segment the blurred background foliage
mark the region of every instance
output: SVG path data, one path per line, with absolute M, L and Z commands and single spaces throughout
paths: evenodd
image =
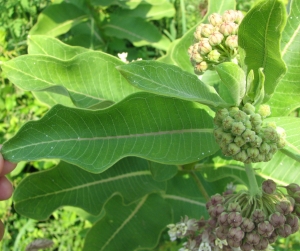
M 54 35 L 64 42 L 73 45 L 83 46 L 87 48 L 101 50 L 116 56 L 122 52 L 128 52 L 128 61 L 139 58 L 148 59 L 154 59 L 164 55 L 169 44 L 174 40 L 181 37 L 191 28 L 197 24 L 206 13 L 207 7 L 207 0 L 167 0 L 166 2 L 174 7 L 174 12 L 165 16 L 155 18 L 147 17 L 146 22 L 154 27 L 165 37 L 164 42 L 155 44 L 151 43 L 137 44 L 131 38 L 125 39 L 112 32 L 105 32 L 100 27 L 114 18 L 114 14 L 125 15 L 133 15 L 135 7 L 118 4 L 103 6 L 92 6 L 92 2 L 111 2 L 113 1 L 81 0 L 58 1 L 42 0 L 1 0 L 0 5 L 0 61 L 6 61 L 27 53 L 27 45 L 26 41 L 29 34 L 44 34 L 48 32 L 43 25 L 43 15 L 56 4 L 73 4 L 73 7 L 87 8 L 86 13 L 92 14 L 93 18 L 83 18 L 78 22 L 72 24 L 68 29 Z M 27 245 L 38 239 L 47 239 L 53 241 L 53 246 L 41 250 L 78 251 L 82 249 L 84 236 L 94 219 L 77 209 L 65 207 L 54 212 L 47 221 L 38 221 L 26 218 L 16 214 L 11 200 L 0 202 L 0 216 L 6 227 L 6 232 L 3 240 L 0 244 L 0 249 L 4 251 L 9 250 L 15 251 L 26 250 Z M 17 88 L 4 77 L 1 71 L 0 80 L 0 143 L 14 135 L 25 122 L 38 119 L 48 110 L 47 106 L 36 99 L 32 93 Z M 22 163 L 19 163 L 17 167 L 9 176 L 14 186 L 18 185 L 21 180 L 29 174 L 52 167 L 57 163 L 53 161 Z M 279 239 L 274 250 L 300 250 L 300 244 L 299 233 L 286 239 Z M 174 242 L 170 242 L 166 231 L 162 236 L 156 251 L 174 251 L 180 248 L 181 244 Z M 255 0 L 237 0 L 237 9 L 247 12 L 255 1 Z M 35 25 L 38 21 L 39 26 Z

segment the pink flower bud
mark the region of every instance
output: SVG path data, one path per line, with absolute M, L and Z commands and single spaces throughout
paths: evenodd
M 238 36 L 236 35 L 231 35 L 227 37 L 225 41 L 225 45 L 229 47 L 231 50 L 235 50 L 233 49 L 238 48 Z
M 277 203 L 276 203 L 275 207 L 277 211 L 285 215 L 286 215 L 292 212 L 293 211 L 293 207 L 289 201 L 281 201 Z
M 296 193 L 298 191 L 300 191 L 300 187 L 299 185 L 295 183 L 293 183 L 289 184 L 289 185 L 285 187 L 287 191 L 287 193 L 291 196 L 293 196 L 295 192 Z
M 222 17 L 221 15 L 217 13 L 215 13 L 211 14 L 208 18 L 208 19 L 211 25 L 212 24 L 214 26 L 218 26 L 223 22 Z
M 200 74 L 204 72 L 208 69 L 208 63 L 207 65 L 206 61 L 204 61 L 200 62 L 201 63 L 195 65 L 194 70 L 196 74 Z
M 244 233 L 241 229 L 240 227 L 233 227 L 229 229 L 228 235 L 227 237 L 231 239 L 232 239 L 237 242 L 241 241 L 244 237 Z
M 202 26 L 201 33 L 202 36 L 207 38 L 210 34 L 214 32 L 215 30 L 214 26 L 210 24 L 205 24 Z
M 203 39 L 199 41 L 198 45 L 198 49 L 201 55 L 205 55 L 209 53 L 212 49 L 212 48 L 207 38 L 206 40 Z
M 266 221 L 259 223 L 258 226 L 258 232 L 261 236 L 265 237 L 269 237 L 272 233 L 274 231 L 274 227 L 273 226 L 270 222 Z
M 291 236 L 292 231 L 291 226 L 286 224 L 284 226 L 280 227 L 276 230 L 277 234 L 280 235 L 280 236 L 285 238 L 289 236 L 290 234 Z
M 278 212 L 276 212 L 274 213 L 269 216 L 269 220 L 272 225 L 273 225 L 275 229 L 276 228 L 283 226 L 286 220 L 285 216 L 282 214 Z
M 223 22 L 220 26 L 219 31 L 225 36 L 233 35 L 237 33 L 238 25 L 233 22 L 227 21 Z
M 228 216 L 227 220 L 228 224 L 232 227 L 236 227 L 240 226 L 243 220 L 242 215 L 238 212 L 232 212 L 228 214 Z
M 209 43 L 213 46 L 215 46 L 221 44 L 222 41 L 224 37 L 224 35 L 218 31 L 215 31 L 211 33 L 208 38 L 209 39 Z
M 276 187 L 277 187 L 275 182 L 273 180 L 269 179 L 267 180 L 265 180 L 262 184 L 262 188 L 264 192 L 268 194 L 272 194 L 275 193 L 276 189 Z
M 254 222 L 247 218 L 243 218 L 243 221 L 240 227 L 241 227 L 241 229 L 245 232 L 251 232 L 255 227 L 255 226 Z
M 268 247 L 269 243 L 267 238 L 261 238 L 258 244 L 256 245 L 254 245 L 254 249 L 257 250 L 264 250 Z
M 254 232 L 249 232 L 251 233 L 247 233 L 246 236 L 246 242 L 252 245 L 257 245 L 260 241 L 260 237 L 258 233 Z
M 222 16 L 223 21 L 227 21 L 234 22 L 237 18 L 237 14 L 235 10 L 227 10 L 227 12 L 226 10 Z

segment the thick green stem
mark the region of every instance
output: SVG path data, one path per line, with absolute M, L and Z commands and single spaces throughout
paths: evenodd
M 194 179 L 195 180 L 198 187 L 200 191 L 207 201 L 209 201 L 210 198 L 205 189 L 200 180 L 194 171 L 191 171 L 190 173 L 191 175 Z
M 253 169 L 251 164 L 245 164 L 245 170 L 248 178 L 249 184 L 249 190 L 250 196 L 256 197 L 257 196 L 261 196 L 262 194 L 261 190 L 258 185 L 257 182 L 255 175 L 255 171 Z

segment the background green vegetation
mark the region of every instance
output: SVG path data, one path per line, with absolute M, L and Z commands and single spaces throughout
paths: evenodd
M 54 212 L 47 221 L 37 221 L 20 216 L 16 213 L 10 200 L 0 203 L 0 216 L 6 227 L 6 232 L 3 240 L 0 244 L 0 249 L 4 251 L 9 250 L 25 250 L 26 246 L 33 241 L 40 238 L 49 239 L 54 242 L 53 247 L 43 250 L 72 250 L 76 251 L 81 249 L 83 245 L 83 238 L 93 219 L 88 218 L 83 212 L 73 208 L 65 207 Z M 27 53 L 27 46 L 26 42 L 29 32 L 36 22 L 40 13 L 48 6 L 52 4 L 50 0 L 1 0 L 0 5 L 0 61 L 6 61 Z M 0 142 L 3 142 L 15 134 L 26 121 L 39 119 L 49 108 L 37 100 L 32 93 L 18 89 L 1 74 L 0 79 Z M 194 26 L 205 15 L 207 3 L 205 0 L 170 0 L 176 11 L 174 16 L 150 21 L 155 26 L 172 41 L 183 36 L 185 32 Z M 136 47 L 130 41 L 109 37 L 102 43 L 84 43 L 82 38 L 76 38 L 76 30 L 74 29 L 69 32 L 59 36 L 61 40 L 70 44 L 83 46 L 104 51 L 116 56 L 120 52 L 129 52 L 128 60 L 139 58 L 148 59 L 157 58 L 165 54 L 165 50 L 149 46 Z M 42 162 L 19 163 L 17 169 L 8 176 L 16 187 L 27 174 L 52 167 L 55 162 Z M 284 240 L 280 238 L 274 250 L 300 250 L 300 237 L 295 235 Z M 156 250 L 161 251 L 165 250 L 176 251 L 182 246 L 176 242 L 170 242 L 166 232 L 162 234 L 160 244 Z M 248 11 L 255 0 L 237 0 L 237 8 L 243 11 Z M 118 10 L 117 6 L 110 6 L 103 11 L 108 14 Z

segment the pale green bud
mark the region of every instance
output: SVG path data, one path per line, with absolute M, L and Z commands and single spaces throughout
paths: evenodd
M 259 153 L 259 150 L 258 149 L 253 147 L 249 147 L 247 150 L 247 153 L 248 157 L 253 158 L 257 157 Z
M 225 45 L 229 47 L 231 50 L 235 50 L 233 49 L 238 48 L 238 36 L 236 35 L 231 35 L 227 37 L 225 41 Z
M 248 118 L 248 117 L 246 113 L 240 110 L 238 111 L 234 114 L 234 117 L 235 121 L 239 122 L 243 122 L 249 119 Z
M 197 52 L 196 53 L 192 53 L 191 58 L 192 61 L 196 63 L 199 63 L 203 61 L 204 60 L 202 56 Z
M 247 130 L 248 129 L 252 129 L 252 125 L 250 120 L 246 120 L 244 123 L 244 124 Z
M 269 126 L 263 129 L 263 135 L 264 139 L 268 140 L 266 141 L 277 142 L 278 138 L 278 134 L 275 128 Z
M 238 24 L 240 24 L 242 20 L 244 17 L 243 13 L 239 10 L 237 11 L 236 12 L 236 17 L 235 22 Z
M 209 37 L 208 37 L 210 45 L 213 46 L 215 46 L 221 44 L 224 37 L 224 35 L 218 31 L 213 31 L 215 32 L 211 33 Z
M 195 65 L 194 70 L 196 74 L 200 74 L 207 70 L 208 69 L 208 65 L 206 61 L 203 61 Z
M 241 151 L 234 156 L 233 158 L 238 161 L 245 162 L 248 158 L 248 156 L 245 150 L 243 150 Z
M 241 122 L 234 122 L 233 121 L 231 130 L 232 134 L 237 135 L 241 135 L 245 130 L 246 129 L 243 123 Z
M 261 162 L 265 161 L 265 154 L 260 154 L 262 153 L 258 154 L 253 160 L 252 158 L 253 162 Z
M 234 122 L 234 119 L 232 117 L 228 116 L 224 119 L 223 119 L 222 123 L 223 129 L 228 131 L 231 130 L 233 122 Z
M 216 117 L 218 117 L 218 119 L 222 120 L 226 118 L 228 115 L 229 117 L 229 114 L 228 109 L 224 108 L 223 108 L 219 110 L 218 110 L 216 114 Z
M 214 129 L 214 135 L 216 139 L 221 139 L 222 138 L 222 134 L 224 133 L 222 128 L 216 128 L 218 129 Z
M 255 107 L 251 104 L 250 103 L 246 103 L 243 107 L 242 109 L 246 114 L 250 115 L 254 113 L 255 113 Z
M 221 54 L 217 51 L 219 50 L 212 50 L 207 56 L 208 60 L 212 61 L 216 61 L 216 62 L 218 61 Z
M 269 144 L 265 142 L 263 142 L 259 148 L 260 153 L 265 154 L 267 154 L 270 150 L 271 148 Z
M 264 118 L 270 116 L 271 114 L 271 110 L 269 105 L 263 104 L 264 105 L 260 105 L 258 111 L 258 112 L 261 116 L 262 117 Z
M 272 153 L 273 154 L 277 152 L 278 148 L 276 143 L 270 143 L 272 144 L 268 144 L 270 145 L 270 149 L 269 153 Z
M 284 148 L 286 146 L 286 142 L 285 138 L 280 137 L 277 143 L 277 146 L 280 150 L 280 148 Z
M 252 124 L 252 126 L 257 126 L 262 124 L 262 119 L 260 114 L 255 113 L 255 114 L 250 115 L 250 120 Z
M 255 140 L 255 134 L 256 136 L 255 132 L 249 129 L 246 129 L 242 135 L 242 136 L 245 140 L 247 142 L 251 142 Z
M 242 136 L 236 136 L 234 140 L 234 142 L 238 147 L 242 147 L 246 142 Z
M 231 117 L 235 117 L 234 116 L 239 110 L 239 108 L 237 107 L 230 107 L 229 110 L 229 114 Z
M 222 17 L 221 15 L 217 13 L 214 13 L 210 15 L 209 14 L 208 19 L 211 25 L 212 24 L 214 26 L 218 26 L 223 22 Z
M 265 156 L 265 160 L 263 161 L 267 162 L 271 160 L 274 154 L 271 152 L 267 153 Z
M 227 145 L 231 143 L 231 141 L 232 143 L 234 139 L 232 135 L 230 134 L 232 133 L 223 133 L 222 138 L 221 140 L 222 144 Z
M 212 48 L 209 42 L 208 43 L 208 38 L 207 40 L 201 39 L 203 40 L 199 41 L 198 45 L 198 49 L 201 55 L 207 55 L 212 49 Z
M 223 22 L 220 26 L 219 31 L 225 36 L 233 35 L 237 33 L 238 25 L 233 22 L 227 21 Z
M 280 127 L 277 127 L 276 130 L 279 138 L 277 142 L 277 146 L 278 148 L 282 148 L 285 147 L 286 143 L 286 133 L 284 129 Z
M 194 36 L 197 41 L 198 41 L 202 38 L 201 33 L 201 29 L 196 29 L 195 33 L 194 31 Z
M 230 143 L 228 146 L 227 150 L 227 154 L 230 155 L 234 155 L 240 152 L 241 151 L 240 147 L 239 147 L 234 143 Z
M 251 143 L 250 143 L 252 147 L 260 147 L 260 146 L 262 143 L 262 138 L 260 136 L 256 135 L 255 136 L 254 142 L 253 140 Z

